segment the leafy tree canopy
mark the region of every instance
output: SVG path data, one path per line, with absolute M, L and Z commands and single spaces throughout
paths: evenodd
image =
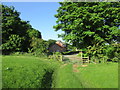
M 56 31 L 61 30 L 65 32 L 65 33 L 60 36 L 67 42 L 73 43 L 71 44 L 79 48 L 84 48 L 90 46 L 92 46 L 98 43 L 99 43 L 99 45 L 103 43 L 109 43 L 109 44 L 113 42 L 113 41 L 118 42 L 120 42 L 120 27 L 119 29 L 120 23 L 120 3 L 118 2 L 60 2 L 60 6 L 57 11 L 59 13 L 54 16 L 57 18 L 56 24 L 57 23 L 56 27 L 55 25 L 54 27 Z
M 20 20 L 22 19 L 18 16 L 20 16 L 20 12 L 19 12 L 16 10 L 15 9 L 13 6 L 7 7 L 9 6 L 2 5 L 2 46 L 3 54 L 7 52 L 16 51 L 23 51 L 27 52 L 28 48 L 30 48 L 30 44 L 32 39 L 32 37 L 41 38 L 41 33 L 37 30 L 33 28 L 32 27 L 29 23 L 28 21 Z
M 56 43 L 56 40 L 50 39 L 47 41 L 49 46 L 50 46 Z

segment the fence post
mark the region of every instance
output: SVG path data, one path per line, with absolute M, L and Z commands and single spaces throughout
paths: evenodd
M 90 63 L 89 60 L 89 55 L 88 58 L 88 63 Z
M 63 56 L 61 54 L 60 58 L 61 56 L 60 60 L 63 61 Z

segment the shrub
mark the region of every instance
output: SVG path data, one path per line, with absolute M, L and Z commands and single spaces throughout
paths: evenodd
M 118 62 L 120 60 L 116 57 L 115 57 L 111 60 L 114 62 Z
M 51 59 L 59 61 L 62 61 L 63 56 L 62 55 L 60 52 L 54 52 L 53 55 L 49 55 L 48 58 Z

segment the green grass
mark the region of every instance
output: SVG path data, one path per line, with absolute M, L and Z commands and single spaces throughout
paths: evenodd
M 88 64 L 88 66 L 86 67 L 81 67 L 81 66 L 74 68 L 79 71 L 74 73 L 73 64 L 69 64 L 67 63 L 62 65 L 56 61 L 49 60 L 46 58 L 41 58 L 30 56 L 3 56 L 2 59 L 2 82 L 3 88 L 52 88 L 50 87 L 55 88 L 118 88 L 118 63 L 100 64 Z
M 79 72 L 75 74 L 81 81 L 83 86 L 85 87 L 83 88 L 118 88 L 118 64 L 116 63 L 110 63 L 108 64 L 90 64 L 86 67 L 81 67 L 77 68 L 79 69 Z
M 51 80 L 48 80 L 45 78 L 52 79 L 51 76 L 54 71 L 55 67 L 56 69 L 58 65 L 59 67 L 58 63 L 50 61 L 44 58 L 40 58 L 29 56 L 30 57 L 26 56 L 3 56 L 2 59 L 2 80 L 3 78 L 2 82 L 3 88 L 36 88 L 47 87 L 51 87 Z
M 111 63 L 109 64 L 90 64 L 86 67 L 77 67 L 77 70 L 80 72 L 73 72 L 72 65 L 73 64 L 69 64 L 65 66 L 63 66 L 60 68 L 59 69 L 56 75 L 57 75 L 56 78 L 56 88 L 118 88 L 118 64 L 116 63 Z
M 60 67 L 56 75 L 57 75 L 56 78 L 55 88 L 82 88 L 80 80 L 75 76 L 74 75 L 72 69 L 72 64 L 69 64 L 65 66 L 64 65 Z

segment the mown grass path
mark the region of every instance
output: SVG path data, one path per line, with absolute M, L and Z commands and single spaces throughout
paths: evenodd
M 57 73 L 56 82 L 55 86 L 57 87 L 55 88 L 118 88 L 118 66 L 117 68 L 118 64 L 116 63 L 112 63 L 110 64 L 92 64 L 86 65 L 66 64 L 64 65 L 60 68 L 59 69 Z
M 57 72 L 56 81 L 55 88 L 82 88 L 82 85 L 80 81 L 73 73 L 74 73 L 72 69 L 72 64 L 66 64 L 62 66 L 61 66 Z
M 107 63 L 95 64 L 83 64 L 73 63 L 75 59 L 76 55 L 67 55 L 63 57 L 68 58 L 70 59 L 70 63 L 69 64 L 67 63 L 61 66 L 62 67 L 58 70 L 58 74 L 56 86 L 58 88 L 118 88 L 118 63 L 111 63 L 105 64 Z
M 54 61 L 51 61 L 45 58 L 40 57 L 42 58 L 23 56 L 3 56 L 2 59 L 3 66 L 2 64 L 2 69 L 3 75 L 2 73 L 3 83 L 3 88 L 52 88 L 50 87 L 55 88 L 117 88 L 118 86 L 118 63 L 100 64 L 89 64 L 85 65 L 70 63 L 60 64 L 57 62 L 53 60 Z

